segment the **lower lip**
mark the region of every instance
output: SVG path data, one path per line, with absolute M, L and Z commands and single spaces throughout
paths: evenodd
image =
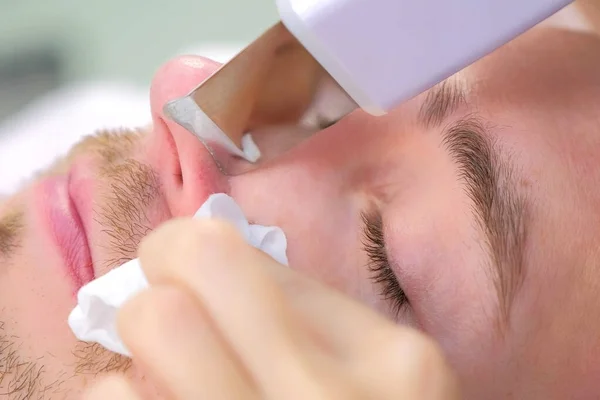
M 58 248 L 63 260 L 63 266 L 67 276 L 72 279 L 75 295 L 79 289 L 94 278 L 93 266 L 89 247 L 81 219 L 69 193 L 69 181 L 67 177 L 57 177 L 45 180 L 42 184 L 40 189 L 39 204 L 45 224 L 49 229 L 52 240 Z

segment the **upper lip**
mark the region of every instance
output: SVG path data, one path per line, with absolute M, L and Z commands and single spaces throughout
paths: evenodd
M 97 263 L 105 258 L 103 252 L 98 253 L 98 249 L 91 246 L 94 241 L 89 237 L 95 233 L 101 234 L 100 241 L 106 239 L 101 227 L 96 230 L 97 221 L 91 218 L 94 194 L 93 192 L 96 187 L 94 169 L 87 171 L 88 164 L 84 158 L 73 163 L 68 174 L 67 183 L 67 191 L 74 215 L 85 241 L 86 250 L 90 258 L 93 280 L 113 269 Z M 211 156 L 203 146 L 200 151 L 190 149 L 183 158 L 175 145 L 175 158 L 184 170 L 186 182 L 192 182 L 193 190 L 175 194 L 182 196 L 191 196 L 192 203 L 184 202 L 197 208 L 214 192 L 228 192 L 228 180 L 218 169 Z M 181 208 L 177 209 L 177 214 L 173 214 L 174 209 L 169 206 L 171 212 L 168 218 L 181 215 Z M 161 176 L 166 171 L 161 170 L 161 165 L 153 166 Z M 165 126 L 167 135 L 171 136 L 171 140 L 174 140 L 172 130 Z M 161 221 L 152 221 L 152 225 L 148 228 L 154 229 L 154 224 Z M 196 211 L 186 207 L 191 213 Z M 203 145 L 199 141 L 198 146 Z

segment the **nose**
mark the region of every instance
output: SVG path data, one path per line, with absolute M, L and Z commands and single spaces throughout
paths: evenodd
M 371 196 L 370 182 L 380 174 L 380 159 L 384 157 L 383 165 L 392 166 L 389 158 L 394 158 L 396 153 L 390 151 L 393 141 L 386 142 L 385 138 L 397 137 L 395 126 L 383 117 L 377 120 L 359 111 L 345 118 L 337 124 L 318 133 L 281 155 L 266 162 L 257 169 L 230 179 L 230 192 L 241 207 L 249 220 L 265 225 L 275 225 L 282 228 L 288 240 L 287 254 L 291 267 L 356 297 L 364 297 L 363 279 L 348 278 L 367 271 L 356 249 L 363 247 L 360 211 L 369 207 Z
M 230 182 L 232 195 L 239 203 L 249 218 L 263 224 L 281 226 L 291 239 L 311 238 L 310 230 L 323 225 L 335 225 L 336 220 L 341 227 L 349 209 L 342 199 L 355 190 L 354 178 L 360 165 L 369 157 L 368 148 L 361 140 L 355 129 L 349 129 L 364 117 L 348 116 L 345 121 L 314 135 L 275 158 L 269 160 L 255 170 L 232 178 Z M 320 212 L 327 209 L 326 217 Z M 292 247 L 289 251 L 293 252 L 297 250 Z M 287 138 L 277 137 L 283 141 Z M 333 210 L 328 207 L 334 204 Z M 325 219 L 328 223 L 322 224 Z M 338 235 L 332 231 L 333 236 Z
M 211 156 L 198 139 L 179 125 L 173 122 L 164 115 L 163 108 L 168 101 L 186 95 L 199 84 L 210 76 L 221 65 L 208 59 L 194 56 L 183 56 L 168 62 L 157 71 L 152 83 L 150 93 L 153 127 L 148 146 L 150 161 L 160 178 L 162 190 L 166 199 L 171 216 L 191 216 L 210 194 L 217 192 L 228 192 L 228 181 L 218 170 Z

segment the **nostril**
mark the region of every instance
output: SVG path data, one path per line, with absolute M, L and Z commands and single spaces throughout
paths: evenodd
M 183 186 L 184 178 L 178 150 L 173 136 L 164 120 L 159 117 L 158 122 L 161 126 L 159 131 L 164 132 L 165 148 L 161 150 L 168 152 L 169 156 L 167 159 L 167 164 L 160 167 L 165 168 L 173 175 L 173 182 L 178 187 Z

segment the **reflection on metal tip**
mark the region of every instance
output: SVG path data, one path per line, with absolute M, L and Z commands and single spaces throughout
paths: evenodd
M 190 96 L 187 96 L 170 101 L 164 105 L 164 113 L 171 119 L 183 127 L 198 138 L 210 152 L 217 164 L 221 164 L 217 158 L 217 153 L 214 148 L 217 146 L 231 154 L 244 159 L 249 162 L 256 162 L 260 156 L 260 151 L 250 136 L 246 135 L 242 142 L 242 149 L 238 148 L 233 142 L 198 106 Z

